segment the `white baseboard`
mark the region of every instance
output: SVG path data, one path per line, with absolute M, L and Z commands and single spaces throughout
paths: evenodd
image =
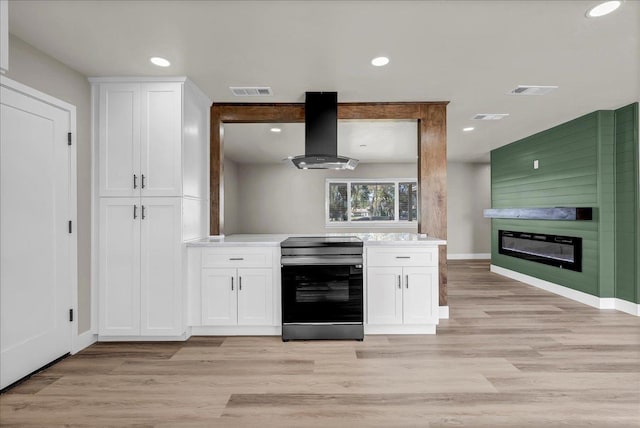
M 131 341 L 133 342 L 137 341 L 141 342 L 158 341 L 185 341 L 188 337 L 186 333 L 181 334 L 183 335 L 175 336 L 98 336 L 98 341 L 101 342 Z
M 630 302 L 615 298 L 602 298 L 582 292 L 557 284 L 531 276 L 493 265 L 489 266 L 491 272 L 507 277 L 570 299 L 599 309 L 615 309 L 633 315 L 640 316 L 640 305 Z
M 616 298 L 614 303 L 617 310 L 636 316 L 640 316 L 640 304 L 638 304 L 624 300 Z
M 491 253 L 462 253 L 458 254 L 447 254 L 447 259 L 450 260 L 458 260 L 487 259 L 491 259 Z
M 71 354 L 75 354 L 86 348 L 91 345 L 97 341 L 97 335 L 90 330 L 76 336 L 73 342 L 72 347 Z
M 280 336 L 282 333 L 282 326 L 191 326 L 191 336 Z
M 439 319 L 449 319 L 449 306 L 439 306 Z

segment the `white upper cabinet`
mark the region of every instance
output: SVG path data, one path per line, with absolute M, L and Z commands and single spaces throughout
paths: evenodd
M 140 164 L 141 192 L 143 196 L 182 196 L 181 178 L 182 164 L 181 152 L 182 148 L 181 139 L 181 125 L 182 121 L 181 110 L 182 84 L 159 82 L 161 83 L 146 83 L 141 85 L 141 93 Z
M 115 196 L 126 197 L 139 196 L 141 187 L 140 158 L 140 93 L 138 84 L 124 83 L 115 83 L 100 86 L 99 109 L 100 196 Z
M 93 92 L 94 102 L 97 112 L 94 116 L 99 152 L 99 197 L 179 197 L 183 196 L 206 199 L 208 195 L 207 173 L 208 169 L 209 101 L 203 93 L 187 80 L 183 78 L 173 78 L 168 81 L 150 80 L 152 81 L 112 78 L 90 79 L 94 86 Z

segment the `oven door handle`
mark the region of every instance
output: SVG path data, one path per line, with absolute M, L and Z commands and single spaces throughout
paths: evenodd
M 331 256 L 281 256 L 281 266 L 292 266 L 315 265 L 343 265 L 347 266 L 354 265 L 363 265 L 363 258 L 360 256 L 341 256 L 337 257 Z

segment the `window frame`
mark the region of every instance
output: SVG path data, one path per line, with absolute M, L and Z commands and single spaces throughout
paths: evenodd
M 325 212 L 324 216 L 326 228 L 369 228 L 373 227 L 378 228 L 405 228 L 417 226 L 420 215 L 420 203 L 416 205 L 417 215 L 415 220 L 399 220 L 399 208 L 400 204 L 399 197 L 399 184 L 407 182 L 415 182 L 418 193 L 418 202 L 419 200 L 419 188 L 417 178 L 346 178 L 342 179 L 338 178 L 327 178 L 325 181 Z M 394 184 L 394 220 L 372 221 L 351 221 L 351 190 L 352 184 L 360 184 L 359 183 Z M 330 210 L 330 184 L 347 184 L 347 220 L 342 222 L 333 222 L 329 220 Z

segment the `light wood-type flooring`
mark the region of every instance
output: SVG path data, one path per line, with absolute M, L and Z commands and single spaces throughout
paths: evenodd
M 449 263 L 449 299 L 451 319 L 442 321 L 435 336 L 367 336 L 363 342 L 347 341 L 282 342 L 279 337 L 194 337 L 184 343 L 98 343 L 32 377 L 0 397 L 0 426 L 138 426 L 169 427 L 431 427 L 640 427 L 640 318 L 611 310 L 598 310 L 488 272 L 488 262 L 465 261 Z

